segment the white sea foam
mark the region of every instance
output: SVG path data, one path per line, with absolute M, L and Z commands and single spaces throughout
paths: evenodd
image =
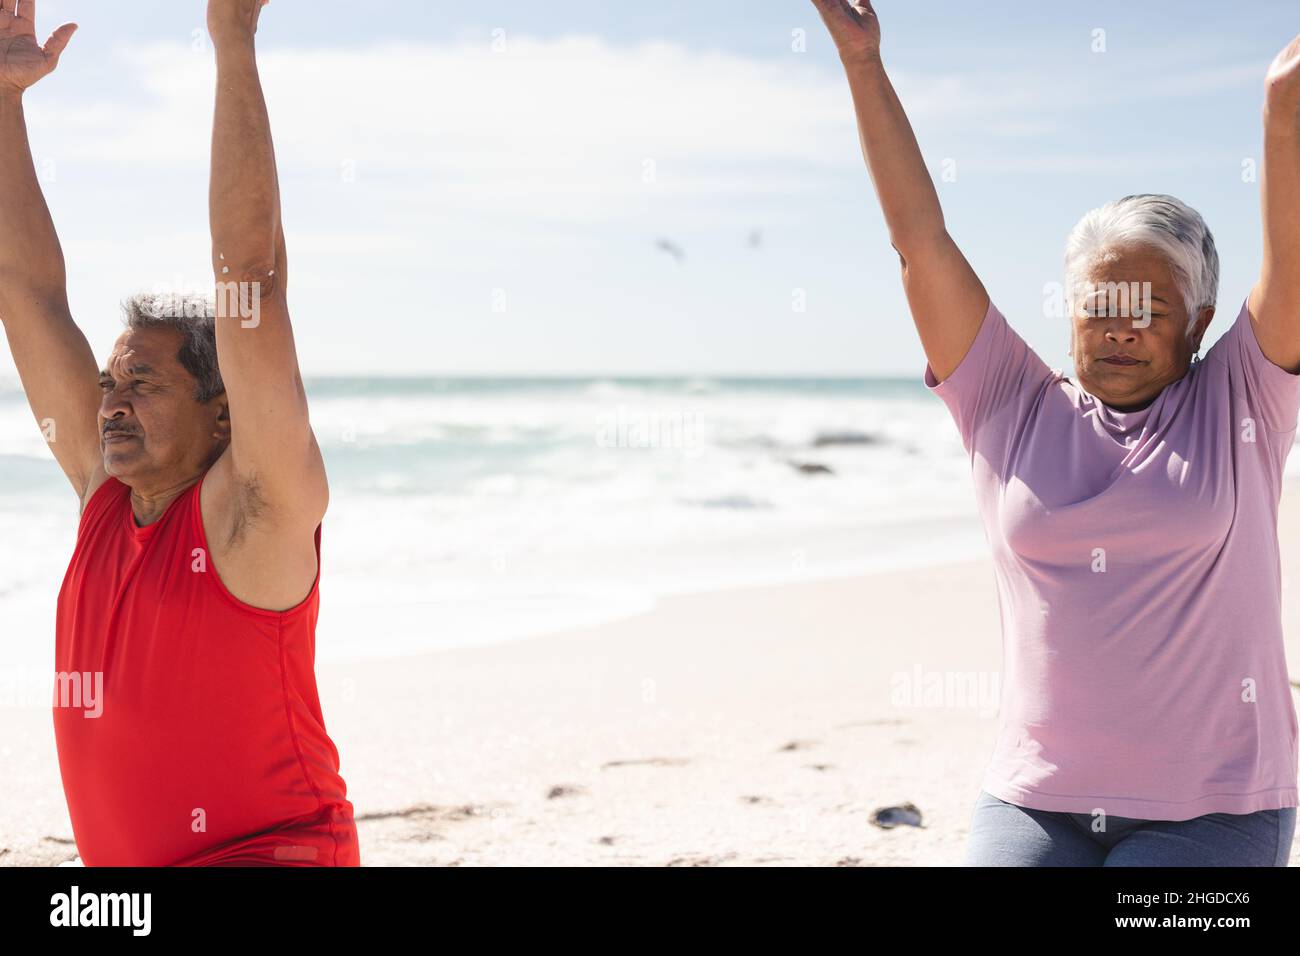
M 664 594 L 838 575 L 979 556 L 987 547 L 975 510 L 968 461 L 946 409 L 917 382 L 575 380 L 309 381 L 313 420 L 330 472 L 331 506 L 323 527 L 322 610 L 318 635 L 322 658 L 387 654 L 518 638 L 644 611 Z M 44 664 L 52 651 L 53 606 L 75 538 L 76 504 L 20 394 L 0 395 L 0 614 L 5 621 L 2 651 Z M 1287 474 L 1300 476 L 1300 456 L 1293 456 Z M 825 443 L 827 436 L 869 439 Z

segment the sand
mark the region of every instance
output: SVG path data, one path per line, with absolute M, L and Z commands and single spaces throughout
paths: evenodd
M 972 805 L 995 740 L 1000 641 L 992 564 L 983 560 L 858 577 L 668 598 L 647 614 L 606 625 L 507 644 L 356 663 L 321 663 L 317 676 L 327 725 L 340 751 L 365 865 L 959 865 Z M 48 710 L 0 708 L 0 865 L 51 865 L 76 858 L 59 779 Z M 1284 622 L 1293 685 L 1300 668 L 1300 545 L 1300 487 L 1287 486 L 1282 508 Z M 904 697 L 901 691 L 938 675 L 976 693 L 951 695 L 940 703 Z M 873 810 L 908 803 L 919 808 L 924 826 L 883 829 L 870 823 Z M 1300 862 L 1300 839 L 1290 861 Z

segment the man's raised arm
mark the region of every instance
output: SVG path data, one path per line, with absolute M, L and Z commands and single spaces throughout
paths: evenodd
M 218 293 L 217 348 L 231 419 L 231 464 L 240 487 L 252 500 L 270 507 L 267 517 L 311 530 L 324 514 L 328 496 L 323 460 L 311 429 L 287 306 L 287 268 L 276 167 L 268 114 L 257 71 L 254 38 L 264 0 L 208 0 L 208 26 L 216 49 L 217 79 L 210 198 L 213 263 Z
M 36 173 L 27 134 L 23 102 L 24 90 L 53 71 L 76 26 L 70 23 L 59 28 L 43 47 L 36 42 L 34 0 L 0 0 L 0 317 L 28 401 L 62 470 L 83 499 L 95 468 L 102 463 L 97 416 L 100 404 L 96 361 L 84 335 L 72 319 L 68 305 L 63 254 Z

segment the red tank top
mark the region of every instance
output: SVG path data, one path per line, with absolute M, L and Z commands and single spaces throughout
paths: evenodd
M 314 676 L 314 635 L 319 605 L 319 573 L 306 599 L 284 612 L 257 609 L 238 600 L 225 588 L 212 564 L 200 512 L 201 479 L 175 499 L 159 519 L 143 529 L 134 523 L 129 487 L 111 476 L 92 496 L 80 520 L 76 544 L 57 605 L 54 724 L 60 769 L 78 852 L 87 866 L 238 865 L 360 865 L 357 835 L 336 749 L 325 729 Z M 314 540 L 319 561 L 320 525 Z

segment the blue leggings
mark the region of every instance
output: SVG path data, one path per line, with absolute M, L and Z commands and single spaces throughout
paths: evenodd
M 1142 867 L 1287 866 L 1296 823 L 1296 808 L 1292 807 L 1241 814 L 1211 813 L 1180 822 L 1106 816 L 1106 832 L 1094 832 L 1092 814 L 1048 811 L 1019 807 L 981 790 L 972 815 L 964 866 L 1135 866 Z

